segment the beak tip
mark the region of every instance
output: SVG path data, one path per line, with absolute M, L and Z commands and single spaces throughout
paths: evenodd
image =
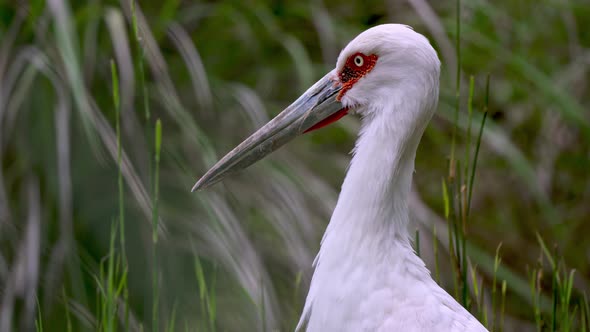
M 219 181 L 222 178 L 213 176 L 209 176 L 209 174 L 205 174 L 195 183 L 191 190 L 191 192 L 199 191 L 208 188 Z
M 191 192 L 194 192 L 200 190 L 204 188 L 204 184 L 201 178 L 200 180 L 196 182 L 194 186 L 192 187 Z

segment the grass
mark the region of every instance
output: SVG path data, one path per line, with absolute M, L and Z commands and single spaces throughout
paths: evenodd
M 0 314 L 0 324 L 17 330 L 30 321 L 37 331 L 175 331 L 292 330 L 302 306 L 310 274 L 309 267 L 333 207 L 359 125 L 353 117 L 293 143 L 251 169 L 204 194 L 188 194 L 191 184 L 222 154 L 279 111 L 316 79 L 333 67 L 338 50 L 367 26 L 392 21 L 407 23 L 431 39 L 443 61 L 440 108 L 423 138 L 416 162 L 416 195 L 411 210 L 425 212 L 424 228 L 417 220 L 416 247 L 437 280 L 492 330 L 589 331 L 590 309 L 587 298 L 590 270 L 583 248 L 587 248 L 589 167 L 587 75 L 589 35 L 583 30 L 590 13 L 582 0 L 555 2 L 466 1 L 453 3 L 414 2 L 396 7 L 385 1 L 313 4 L 223 1 L 217 2 L 74 2 L 37 0 L 24 7 L 0 4 L 0 293 L 3 305 L 15 311 L 10 317 Z M 28 216 L 34 201 L 28 193 L 35 178 L 39 184 L 40 252 L 24 251 Z M 18 292 L 14 281 L 23 258 L 39 262 L 39 284 L 27 284 L 30 292 Z M 27 311 L 25 303 L 34 303 L 35 310 Z
M 158 318 L 159 314 L 158 307 L 160 283 L 159 279 L 158 256 L 157 248 L 158 244 L 158 223 L 159 217 L 158 210 L 159 188 L 159 181 L 160 159 L 162 135 L 162 128 L 161 121 L 158 119 L 155 126 L 155 154 L 155 169 L 154 182 L 153 205 L 153 216 L 152 223 L 153 221 L 152 236 L 152 252 L 153 276 L 152 274 L 153 282 L 153 310 L 152 308 L 153 321 L 152 328 L 157 330 L 158 324 Z

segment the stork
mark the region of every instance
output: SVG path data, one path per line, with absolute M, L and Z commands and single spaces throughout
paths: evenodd
M 438 99 L 440 62 L 436 52 L 425 37 L 406 25 L 384 24 L 369 29 L 360 34 L 341 51 L 335 68 L 316 83 L 292 104 L 221 159 L 194 185 L 193 190 L 208 187 L 230 173 L 244 168 L 261 159 L 298 135 L 320 128 L 350 113 L 359 114 L 362 125 L 334 212 L 322 240 L 319 252 L 314 262 L 315 269 L 297 330 L 329 331 L 487 331 L 477 320 L 434 281 L 424 263 L 414 252 L 407 227 L 409 222 L 408 202 L 417 148 L 424 131 L 437 106 Z

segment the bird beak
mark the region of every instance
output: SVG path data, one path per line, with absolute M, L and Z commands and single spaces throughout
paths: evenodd
M 229 174 L 247 167 L 266 156 L 302 133 L 317 129 L 337 120 L 345 115 L 347 111 L 339 101 L 338 94 L 342 87 L 341 83 L 336 79 L 333 71 L 326 75 L 310 88 L 292 104 L 235 148 L 212 167 L 193 187 L 192 191 L 208 187 L 217 182 Z

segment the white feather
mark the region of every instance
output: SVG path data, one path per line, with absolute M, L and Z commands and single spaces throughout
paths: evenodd
M 413 251 L 407 229 L 409 221 L 408 204 L 416 150 L 424 130 L 436 108 L 438 97 L 439 73 L 440 62 L 436 53 L 426 38 L 404 25 L 387 24 L 372 28 L 362 33 L 345 47 L 339 57 L 335 72 L 341 69 L 349 56 L 357 52 L 378 55 L 378 60 L 372 71 L 358 81 L 342 98 L 342 103 L 362 116 L 362 128 L 354 150 L 354 154 L 334 212 L 323 238 L 315 263 L 315 270 L 298 329 L 306 325 L 308 331 L 487 331 L 476 319 L 433 281 L 423 262 Z

